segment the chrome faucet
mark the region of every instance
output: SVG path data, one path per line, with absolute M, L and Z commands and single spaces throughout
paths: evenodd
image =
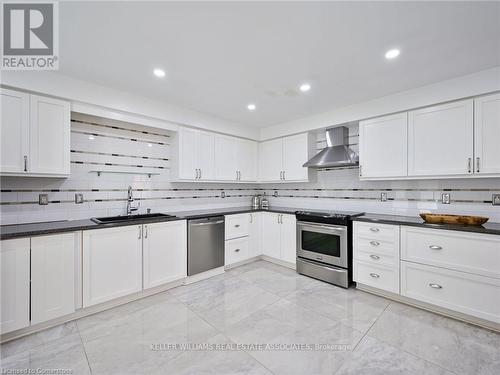
M 128 193 L 127 206 L 126 211 L 127 215 L 131 215 L 132 212 L 138 210 L 140 205 L 140 202 L 136 203 L 138 204 L 134 206 L 133 203 L 135 202 L 133 196 L 133 191 L 131 186 L 129 186 L 128 189 Z

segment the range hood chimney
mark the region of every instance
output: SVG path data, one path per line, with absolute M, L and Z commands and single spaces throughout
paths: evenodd
M 325 148 L 303 165 L 303 167 L 319 168 L 336 167 L 355 166 L 359 164 L 359 155 L 348 146 L 348 128 L 344 126 L 339 127 L 331 128 L 326 130 L 326 137 L 327 147 Z

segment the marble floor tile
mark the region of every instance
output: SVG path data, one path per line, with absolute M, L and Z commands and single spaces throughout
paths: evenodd
M 409 375 L 452 375 L 454 374 L 438 366 L 398 349 L 371 337 L 365 336 L 356 348 L 356 349 L 342 365 L 335 375 L 386 375 L 390 374 Z
M 325 283 L 314 281 L 314 282 L 292 293 L 286 297 L 287 300 L 317 312 L 327 317 L 337 320 L 346 325 L 365 333 L 377 319 L 388 305 L 388 300 L 371 295 L 353 288 L 346 289 Z
M 491 375 L 500 374 L 500 334 L 406 305 L 392 302 L 368 332 L 368 335 L 447 369 L 457 374 L 468 374 Z

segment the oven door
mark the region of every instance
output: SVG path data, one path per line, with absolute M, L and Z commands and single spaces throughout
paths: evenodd
M 300 257 L 317 261 L 344 268 L 348 268 L 347 239 L 347 226 L 337 225 L 320 224 L 308 222 L 297 221 L 297 256 Z

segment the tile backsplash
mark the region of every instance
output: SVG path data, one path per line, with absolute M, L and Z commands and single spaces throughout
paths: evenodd
M 176 183 L 171 181 L 170 170 L 170 148 L 171 134 L 165 131 L 92 118 L 74 113 L 71 131 L 71 176 L 66 179 L 15 177 L 3 177 L 0 182 L 1 187 L 0 204 L 0 223 L 5 224 L 88 218 L 98 216 L 125 214 L 128 185 L 134 188 L 134 198 L 140 202 L 139 212 L 143 213 L 149 208 L 154 212 L 168 212 L 215 207 L 248 206 L 254 193 L 266 193 L 269 197 L 271 205 L 326 210 L 346 210 L 406 215 L 416 215 L 420 210 L 489 216 L 491 221 L 500 222 L 500 206 L 491 205 L 492 194 L 500 194 L 500 178 L 390 181 L 359 181 L 357 168 L 312 171 L 310 183 L 282 184 L 226 184 Z M 357 149 L 357 127 L 350 127 L 349 142 L 352 148 Z M 39 194 L 48 194 L 49 205 L 39 205 Z M 324 147 L 324 134 L 319 131 L 317 145 L 318 150 Z M 441 204 L 442 193 L 450 194 L 450 204 Z M 83 194 L 83 203 L 75 204 L 75 194 Z M 387 201 L 381 201 L 381 193 L 386 193 Z

